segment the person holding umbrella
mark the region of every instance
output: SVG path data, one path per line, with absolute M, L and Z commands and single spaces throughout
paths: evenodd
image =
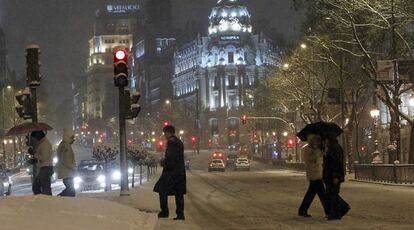
M 32 188 L 34 195 L 42 194 L 47 195 L 52 195 L 51 182 L 51 177 L 54 172 L 53 165 L 53 161 L 52 146 L 49 141 L 46 137 L 45 131 L 33 131 L 31 134 L 31 138 L 33 138 L 35 143 L 35 149 L 34 158 L 36 162 L 36 174 L 33 181 Z
M 323 157 L 321 137 L 316 134 L 309 133 L 306 140 L 309 143 L 302 148 L 302 156 L 305 164 L 306 174 L 307 178 L 309 182 L 309 186 L 307 191 L 298 211 L 298 215 L 304 217 L 312 217 L 307 212 L 316 194 L 317 194 L 321 202 L 325 212 L 325 215 L 328 215 L 328 208 L 326 205 L 326 194 L 324 185 L 322 179 Z
M 349 204 L 342 199 L 339 194 L 340 192 L 341 183 L 343 183 L 345 178 L 344 155 L 342 147 L 340 146 L 336 138 L 338 133 L 334 133 L 329 130 L 325 130 L 323 138 L 324 139 L 323 143 L 325 151 L 323 166 L 323 180 L 326 187 L 327 203 L 329 210 L 328 220 L 333 220 L 340 219 L 347 214 L 350 209 Z

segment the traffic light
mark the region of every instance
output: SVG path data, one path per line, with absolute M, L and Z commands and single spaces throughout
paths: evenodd
M 164 142 L 163 141 L 159 141 L 159 147 L 162 149 L 164 146 Z
M 17 106 L 16 107 L 16 111 L 20 117 L 26 120 L 32 118 L 32 111 L 31 94 L 29 89 L 27 88 L 22 92 L 20 92 L 15 95 L 15 97 L 19 105 Z
M 164 127 L 169 125 L 169 121 L 164 121 Z
M 192 143 L 195 143 L 197 139 L 195 136 L 192 136 L 191 141 L 192 139 Z
M 139 114 L 141 110 L 141 106 L 138 103 L 141 95 L 139 94 L 141 93 L 133 93 L 131 94 L 130 90 L 125 90 L 125 102 L 126 108 L 125 115 L 125 119 L 132 119 L 136 118 Z
M 295 142 L 293 138 L 289 138 L 288 140 L 288 144 L 287 142 L 289 148 L 292 148 L 294 146 Z
M 115 49 L 114 54 L 113 52 L 114 58 L 114 82 L 116 87 L 124 87 L 128 86 L 128 54 L 126 50 L 121 48 L 119 49 Z
M 41 77 L 40 74 L 40 61 L 39 59 L 40 49 L 38 45 L 30 45 L 26 47 L 27 54 L 26 57 L 26 61 L 27 67 L 26 65 L 27 81 L 27 85 L 31 87 L 36 87 L 40 86 Z
M 245 124 L 243 125 L 247 124 L 247 115 L 242 115 L 241 120 L 242 120 L 242 124 Z

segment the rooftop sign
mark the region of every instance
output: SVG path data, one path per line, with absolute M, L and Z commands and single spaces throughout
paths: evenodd
M 139 10 L 140 8 L 140 6 L 138 5 L 123 5 L 117 4 L 119 5 L 107 5 L 107 12 L 110 13 L 122 13 L 135 12 Z

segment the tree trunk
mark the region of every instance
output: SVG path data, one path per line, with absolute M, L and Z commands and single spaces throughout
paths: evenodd
M 411 125 L 410 138 L 409 150 L 408 159 L 408 163 L 410 164 L 414 164 L 414 125 Z
M 389 164 L 393 164 L 395 160 L 399 160 L 400 158 L 400 154 L 398 150 L 400 150 L 399 135 L 400 137 L 400 128 L 399 123 L 398 114 L 396 114 L 394 110 L 390 109 L 390 116 L 391 118 L 389 136 L 390 134 L 390 144 L 396 144 L 397 148 L 396 156 L 393 155 L 395 154 L 389 154 Z

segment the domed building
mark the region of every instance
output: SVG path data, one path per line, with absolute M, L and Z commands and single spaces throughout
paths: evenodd
M 242 129 L 240 122 L 241 115 L 249 111 L 254 104 L 253 91 L 258 80 L 266 76 L 270 69 L 280 65 L 280 52 L 277 46 L 263 34 L 253 34 L 250 14 L 247 7 L 243 5 L 237 0 L 219 0 L 209 16 L 208 36 L 198 36 L 195 40 L 180 47 L 175 55 L 175 73 L 172 81 L 175 100 L 175 105 L 187 107 L 187 111 L 192 109 L 199 119 L 198 126 L 202 132 L 198 134 L 202 143 L 207 143 L 213 146 L 224 146 L 239 143 Z

